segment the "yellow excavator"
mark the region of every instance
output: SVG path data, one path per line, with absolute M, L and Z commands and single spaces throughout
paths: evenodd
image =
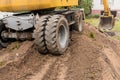
M 9 42 L 18 40 L 22 41 L 29 40 L 34 41 L 36 48 L 40 53 L 49 53 L 47 52 L 54 54 L 63 54 L 66 50 L 68 46 L 70 39 L 70 28 L 71 28 L 80 32 L 82 31 L 82 24 L 84 17 L 84 10 L 82 9 L 72 9 L 69 7 L 73 6 L 77 6 L 78 4 L 78 0 L 0 0 L 0 11 L 3 11 L 1 12 L 0 13 L 0 46 L 5 47 L 6 47 Z M 103 0 L 104 7 L 104 11 L 102 14 L 102 15 L 99 28 L 108 29 L 112 29 L 114 21 L 114 17 L 115 17 L 109 9 L 107 0 Z M 61 9 L 55 9 L 58 7 L 64 7 Z
M 100 27 L 98 27 L 100 31 L 107 30 L 107 31 L 113 29 L 113 28 L 115 24 L 115 18 L 117 14 L 117 11 L 112 11 L 110 10 L 108 0 L 102 0 L 104 7 L 104 11 L 101 11 L 100 21 L 99 26 Z
M 14 41 L 18 40 L 22 41 L 29 40 L 34 41 L 36 48 L 40 53 L 49 53 L 47 52 L 54 54 L 63 54 L 66 50 L 70 41 L 70 28 L 71 28 L 80 32 L 82 31 L 82 24 L 84 17 L 84 10 L 82 9 L 73 9 L 69 7 L 73 6 L 77 6 L 78 4 L 78 0 L 0 0 L 0 11 L 3 11 L 1 12 L 0 13 L 0 44 L 2 47 L 6 47 L 7 43 L 11 42 L 9 41 Z M 62 10 L 61 8 L 55 9 L 58 7 L 62 7 Z

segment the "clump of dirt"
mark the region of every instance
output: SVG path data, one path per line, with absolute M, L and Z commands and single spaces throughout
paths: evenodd
M 89 24 L 84 24 L 84 30 L 82 33 L 82 34 L 75 31 L 72 31 L 71 40 L 68 50 L 66 51 L 64 55 L 58 56 L 54 56 L 49 54 L 43 55 L 39 53 L 34 49 L 33 42 L 27 42 L 21 44 L 19 48 L 12 51 L 1 52 L 0 58 L 1 62 L 4 61 L 10 61 L 4 67 L 0 68 L 0 80 L 120 80 L 120 52 L 120 45 L 119 47 L 120 41 L 118 40 L 116 40 L 105 34 L 100 32 Z M 5 64 L 6 63 L 1 63 L 1 65 Z M 16 58 L 16 53 L 18 53 L 17 56 Z M 4 57 L 3 55 L 4 52 Z M 7 53 L 7 57 L 6 55 Z

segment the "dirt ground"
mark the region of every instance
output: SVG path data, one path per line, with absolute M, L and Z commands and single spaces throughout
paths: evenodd
M 35 50 L 35 47 L 32 42 L 27 41 L 22 43 L 17 42 L 13 43 L 6 49 L 2 49 L 0 52 L 0 80 L 120 80 L 120 41 L 118 40 L 116 40 L 107 35 L 108 34 L 101 33 L 94 28 L 88 24 L 84 24 L 84 31 L 82 34 L 75 31 L 72 31 L 71 37 L 71 41 L 68 49 L 65 53 L 64 55 L 58 56 L 54 56 L 49 54 L 43 55 L 39 53 Z

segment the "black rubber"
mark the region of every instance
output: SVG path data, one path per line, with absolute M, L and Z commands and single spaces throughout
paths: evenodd
M 37 20 L 35 25 L 34 36 L 35 40 L 34 40 L 36 47 L 36 48 L 40 53 L 44 53 L 43 54 L 48 52 L 48 51 L 46 47 L 45 40 L 45 28 L 47 24 L 47 22 L 50 17 L 49 15 L 44 15 L 46 16 L 42 16 L 36 19 Z
M 83 18 L 82 14 L 80 15 L 75 14 L 75 18 L 74 16 L 75 20 L 75 24 L 73 25 L 73 29 L 79 32 L 82 32 L 83 30 Z
M 68 46 L 69 42 L 69 28 L 68 23 L 65 17 L 61 15 L 54 15 L 50 18 L 49 19 L 47 23 L 47 25 L 45 31 L 45 41 L 47 48 L 49 52 L 56 55 L 60 55 L 64 53 L 66 50 Z M 64 31 L 65 33 L 63 36 L 66 34 L 68 36 L 64 39 L 66 39 L 64 43 L 64 41 L 62 42 L 66 45 L 63 47 L 61 47 L 59 38 L 60 28 L 61 24 L 62 25 L 65 27 L 66 31 Z
M 7 39 L 3 39 L 1 36 L 2 31 L 6 30 L 5 29 L 5 25 L 1 22 L 3 21 L 0 21 L 0 50 L 2 48 L 6 48 L 8 46 L 9 42 Z

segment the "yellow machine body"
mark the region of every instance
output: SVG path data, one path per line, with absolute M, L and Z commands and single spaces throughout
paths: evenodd
M 28 11 L 33 10 L 39 10 L 44 9 L 57 7 L 64 6 L 73 6 L 78 5 L 78 0 L 0 0 L 0 11 L 26 11 L 30 10 Z
M 108 0 L 103 0 L 104 10 L 103 16 L 106 17 L 112 16 L 111 13 L 108 2 Z

